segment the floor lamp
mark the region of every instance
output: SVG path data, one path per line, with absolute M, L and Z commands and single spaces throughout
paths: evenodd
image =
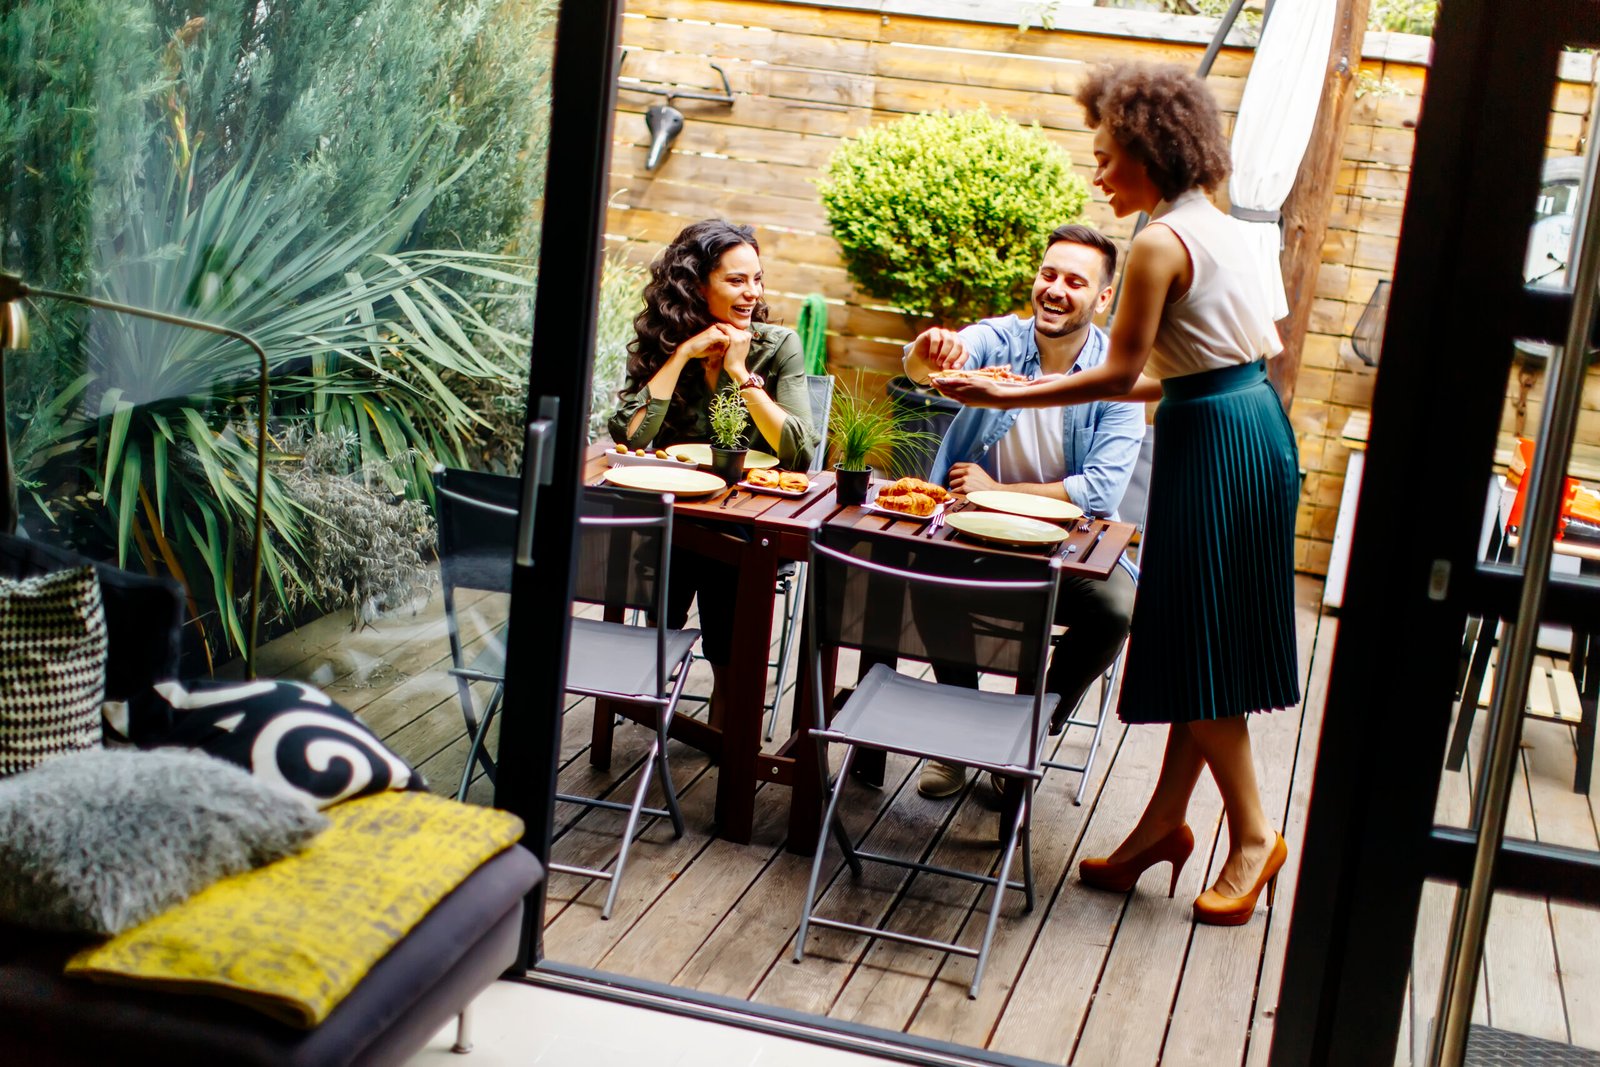
M 256 473 L 250 603 L 245 658 L 245 676 L 254 679 L 260 608 L 260 590 L 263 560 L 265 473 L 266 467 L 266 421 L 269 398 L 269 367 L 266 353 L 259 343 L 246 333 L 207 322 L 92 297 L 30 286 L 17 275 L 0 272 L 0 531 L 14 533 L 18 515 L 18 494 L 10 452 L 8 428 L 4 416 L 4 353 L 9 349 L 22 349 L 29 345 L 29 332 L 22 299 L 54 299 L 228 337 L 248 345 L 258 358 L 260 370 L 256 432 Z

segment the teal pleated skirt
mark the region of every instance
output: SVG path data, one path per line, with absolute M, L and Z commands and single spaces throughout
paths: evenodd
M 1168 723 L 1223 718 L 1296 705 L 1300 698 L 1294 612 L 1294 528 L 1300 483 L 1296 440 L 1267 374 L 1265 360 L 1167 379 L 1154 420 L 1154 449 L 1138 585 L 1118 714 L 1127 723 Z

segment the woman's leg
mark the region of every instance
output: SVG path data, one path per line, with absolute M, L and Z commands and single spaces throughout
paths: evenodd
M 1229 831 L 1229 851 L 1213 887 L 1220 894 L 1231 897 L 1241 897 L 1253 887 L 1276 841 L 1276 832 L 1266 815 L 1260 798 L 1245 715 L 1188 724 L 1193 741 L 1216 781 L 1223 800 Z
M 1160 772 L 1153 793 L 1134 828 L 1108 859 L 1114 863 L 1125 862 L 1172 831 L 1185 822 L 1190 797 L 1206 762 L 1191 732 L 1192 723 L 1175 723 L 1170 727 Z
M 737 569 L 721 561 L 698 555 L 696 559 L 699 568 L 696 578 L 703 652 L 712 669 L 713 683 L 708 712 L 708 724 L 720 729 L 724 724 L 727 712 L 726 701 L 727 687 L 725 677 L 732 647 L 739 574 Z

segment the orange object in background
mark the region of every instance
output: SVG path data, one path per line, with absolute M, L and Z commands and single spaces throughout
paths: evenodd
M 1584 522 L 1600 524 L 1600 492 L 1585 486 L 1574 478 L 1567 477 L 1564 484 L 1561 508 L 1558 519 L 1556 540 L 1564 538 L 1567 519 L 1576 517 Z M 1519 438 L 1517 448 L 1507 468 L 1507 482 L 1517 488 L 1507 523 L 1507 530 L 1517 530 L 1521 527 L 1529 480 L 1526 475 L 1532 464 L 1535 446 L 1531 439 Z

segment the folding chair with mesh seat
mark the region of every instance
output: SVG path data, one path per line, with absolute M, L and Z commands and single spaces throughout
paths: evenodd
M 439 466 L 432 470 L 443 604 L 452 662 L 449 674 L 455 678 L 468 737 L 476 738 L 498 710 L 503 696 L 505 665 L 505 627 L 483 636 L 481 649 L 470 662 L 465 662 L 465 647 L 457 611 L 456 592 L 461 589 L 510 594 L 520 491 L 518 478 Z M 464 800 L 475 763 L 493 780 L 496 763 L 480 743 L 475 745 L 465 765 L 457 797 Z M 472 684 L 485 682 L 493 687 L 481 717 L 474 705 Z
M 698 630 L 666 628 L 669 561 L 671 549 L 673 497 L 588 487 L 584 490 L 579 519 L 579 556 L 574 578 L 574 603 L 598 604 L 621 616 L 630 609 L 646 612 L 646 625 L 572 618 L 565 691 L 593 698 L 650 707 L 655 710 L 654 734 L 630 803 L 557 793 L 557 800 L 598 808 L 629 812 L 613 870 L 549 863 L 550 870 L 611 881 L 601 919 L 609 919 L 642 814 L 671 819 L 675 838 L 683 835 L 684 825 L 668 762 L 667 731 L 681 696 Z M 665 810 L 642 805 L 653 769 L 666 801 Z
M 1085 794 L 1116 689 L 1127 646 L 1125 641 L 1103 676 L 1097 716 L 1092 719 L 1079 717 L 1082 695 L 1062 727 L 1062 734 L 1072 727 L 1090 727 L 1093 732 L 1082 764 L 1046 759 L 1043 764 L 1047 768 L 1079 773 L 1080 779 L 1073 797 L 1073 805 L 1080 805 Z M 1153 447 L 1153 430 L 1147 428 L 1133 474 L 1118 510 L 1123 520 L 1135 523 L 1139 530 L 1141 548 Z M 1136 564 L 1125 555 L 1117 562 L 1137 583 L 1139 574 Z
M 817 925 L 941 950 L 977 959 L 969 995 L 976 997 L 995 930 L 1004 888 L 1022 890 L 1026 912 L 1033 908 L 1034 890 L 1029 833 L 1034 788 L 1042 773 L 1042 746 L 1058 696 L 1045 692 L 1046 653 L 1061 565 L 1057 559 L 975 552 L 951 545 L 843 527 L 826 527 L 814 533 L 807 596 L 811 622 L 811 715 L 821 782 L 828 799 L 804 900 L 794 959 L 801 962 L 810 925 Z M 865 851 L 851 841 L 838 812 L 856 750 L 863 747 L 987 769 L 1019 781 L 1021 788 L 1007 791 L 1001 830 L 1002 855 L 995 876 Z M 993 895 L 979 949 L 813 915 L 815 899 L 829 833 L 837 839 L 852 870 L 859 876 L 863 859 L 989 885 Z M 832 678 L 824 678 L 824 662 L 839 648 L 856 648 L 864 656 L 892 662 L 898 657 L 1016 677 L 1022 694 L 981 691 L 911 678 L 880 662 L 872 667 L 830 723 L 825 709 L 831 701 Z M 835 782 L 829 787 L 827 745 L 846 745 Z M 1024 865 L 1021 885 L 1009 877 L 1019 844 Z
M 775 670 L 773 699 L 762 707 L 768 715 L 765 739 L 771 741 L 776 726 L 777 714 L 793 659 L 799 612 L 803 600 L 804 578 L 804 564 L 789 560 L 781 563 L 778 569 L 775 593 L 783 596 L 783 608 L 779 626 L 779 648 L 777 658 L 767 662 L 767 668 Z M 827 433 L 836 378 L 831 375 L 806 375 L 810 414 L 819 435 L 819 442 L 806 471 L 813 474 L 823 469 L 827 453 Z M 696 702 L 708 700 L 707 696 L 690 694 L 685 698 Z
M 654 734 L 629 803 L 558 793 L 556 799 L 588 807 L 629 812 L 624 834 L 612 870 L 548 863 L 550 870 L 611 881 L 601 918 L 610 916 L 642 814 L 670 818 L 677 838 L 685 828 L 668 764 L 666 733 L 681 692 L 697 630 L 678 630 L 574 618 L 567 661 L 567 692 L 655 708 Z M 465 666 L 454 595 L 457 587 L 509 592 L 517 521 L 518 478 L 442 468 L 433 471 L 440 536 L 441 574 L 453 666 L 471 743 L 457 798 L 464 799 L 475 762 L 493 780 L 496 766 L 484 748 L 489 728 L 502 706 L 505 659 L 504 627 L 489 637 L 478 657 Z M 667 559 L 671 544 L 672 497 L 587 488 L 580 504 L 579 556 L 574 602 L 600 605 L 622 612 L 635 608 L 655 619 L 666 618 Z M 470 689 L 472 682 L 489 682 L 496 687 L 480 718 L 475 714 Z M 642 805 L 653 770 L 667 801 L 665 810 Z
M 781 616 L 778 659 L 767 666 L 776 669 L 773 699 L 766 707 L 769 714 L 765 737 L 770 741 L 774 734 L 778 711 L 793 658 L 798 619 L 798 610 L 804 595 L 804 564 L 797 561 L 786 561 L 779 566 L 776 592 L 783 596 L 783 612 Z M 835 382 L 833 375 L 807 375 L 809 405 L 814 425 L 819 432 L 819 442 L 808 468 L 808 474 L 822 471 L 826 459 L 828 433 Z

